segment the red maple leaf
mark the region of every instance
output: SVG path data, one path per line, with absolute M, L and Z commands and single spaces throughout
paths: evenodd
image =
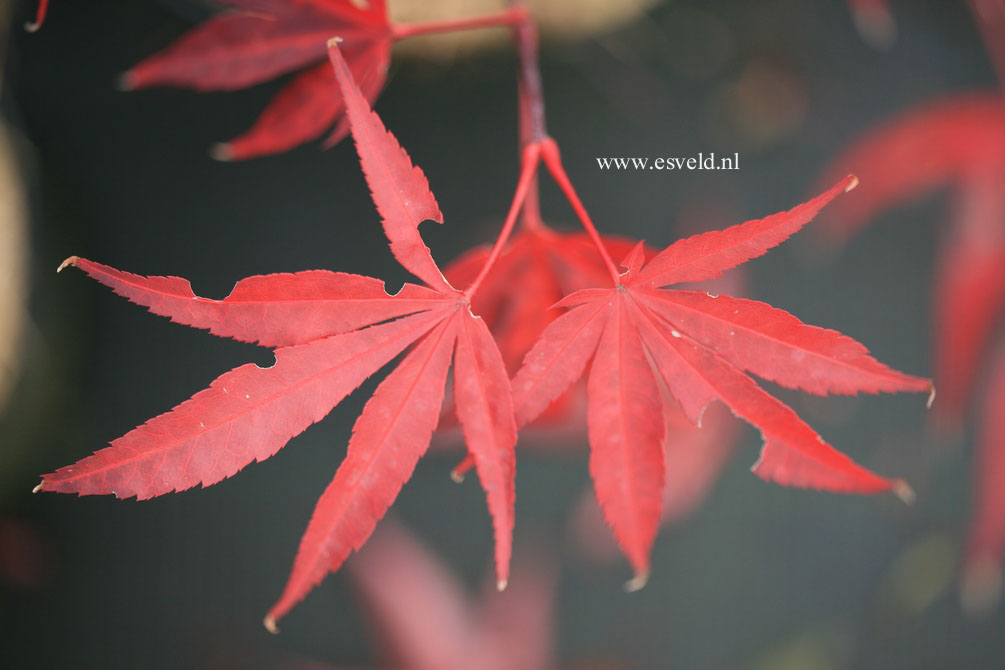
M 934 353 L 935 378 L 940 391 L 935 410 L 943 425 L 960 426 L 974 397 L 982 363 L 993 347 L 995 325 L 1005 313 L 1005 97 L 991 93 L 951 97 L 912 109 L 864 135 L 836 160 L 829 174 L 857 168 L 869 187 L 837 204 L 826 228 L 839 241 L 875 219 L 881 210 L 936 188 L 951 188 L 949 227 L 943 232 L 938 252 L 933 291 Z M 986 428 L 978 445 L 982 470 L 977 478 L 976 516 L 971 528 L 963 579 L 964 599 L 972 604 L 996 600 L 1000 589 L 992 584 L 990 566 L 999 566 L 1005 554 L 1005 504 L 998 496 L 997 462 L 1005 455 L 1005 442 L 994 429 Z M 1002 410 L 991 401 L 983 403 L 984 422 L 991 427 Z
M 883 208 L 935 188 L 950 186 L 953 192 L 950 225 L 940 243 L 933 294 L 935 378 L 941 391 L 936 411 L 945 424 L 961 424 L 973 397 L 982 360 L 997 346 L 992 343 L 995 325 L 1005 312 L 1005 100 L 999 92 L 953 96 L 911 109 L 863 136 L 836 160 L 835 170 L 855 169 L 869 178 L 870 189 L 840 203 L 830 229 L 841 239 L 868 222 Z M 970 528 L 962 582 L 964 604 L 978 612 L 997 602 L 1001 594 L 1000 566 L 1005 555 L 1005 502 L 1000 495 L 1005 446 L 1000 420 L 1003 402 L 1002 364 L 996 366 L 982 408 L 984 426 L 979 444 L 975 519 Z M 1001 84 L 1005 86 L 1005 0 L 969 0 L 969 4 Z
M 837 158 L 824 179 L 855 169 L 868 186 L 836 204 L 824 229 L 839 241 L 874 219 L 877 213 L 895 203 L 947 185 L 953 189 L 951 227 L 943 236 L 936 273 L 933 308 L 935 335 L 935 377 L 939 390 L 938 416 L 958 423 L 963 416 L 981 355 L 1005 301 L 1005 160 L 1005 100 L 998 94 L 975 94 L 939 100 L 908 111 L 864 135 Z
M 661 287 L 706 280 L 765 252 L 804 226 L 826 203 L 856 183 L 850 176 L 810 202 L 772 217 L 681 240 L 647 261 L 642 242 L 629 250 L 620 274 L 562 168 L 556 143 L 545 134 L 539 89 L 524 140 L 522 171 L 503 230 L 468 289 L 460 293 L 444 278 L 417 230 L 422 220 L 443 218 L 423 176 L 372 111 L 333 40 L 328 48 L 361 162 L 395 258 L 427 286 L 407 286 L 391 297 L 377 279 L 319 271 L 249 278 L 221 301 L 198 299 L 183 279 L 132 275 L 75 257 L 67 261 L 156 313 L 211 332 L 276 347 L 276 364 L 268 370 L 249 365 L 232 371 L 171 412 L 154 419 L 81 462 L 45 477 L 40 489 L 144 497 L 218 481 L 253 461 L 268 457 L 326 413 L 369 376 L 403 353 L 403 359 L 378 387 L 355 424 L 347 456 L 317 506 L 303 538 L 287 587 L 264 621 L 269 628 L 370 535 L 425 451 L 439 418 L 449 369 L 453 361 L 456 413 L 487 498 L 495 532 L 497 585 L 507 581 L 513 520 L 513 454 L 517 425 L 532 422 L 591 366 L 587 381 L 591 469 L 600 505 L 641 586 L 648 574 L 649 551 L 659 522 L 665 466 L 666 398 L 673 398 L 693 422 L 711 401 L 720 400 L 763 432 L 766 441 L 755 473 L 779 483 L 851 492 L 910 491 L 904 483 L 874 475 L 829 446 L 787 407 L 760 389 L 746 373 L 818 394 L 930 389 L 930 382 L 893 371 L 870 357 L 863 346 L 839 333 L 804 325 L 789 314 L 758 302 Z M 556 305 L 569 310 L 546 325 L 511 384 L 503 358 L 484 320 L 473 315 L 470 304 L 490 279 L 525 202 L 537 196 L 531 184 L 542 160 L 581 220 L 614 286 L 576 290 Z M 529 54 L 537 45 L 527 21 L 516 26 L 526 98 L 540 82 Z
M 931 382 L 897 372 L 872 359 L 864 346 L 836 332 L 802 324 L 790 314 L 758 302 L 688 290 L 664 290 L 665 285 L 706 280 L 761 254 L 799 230 L 831 199 L 856 185 L 855 177 L 848 177 L 821 195 L 789 211 L 729 228 L 680 240 L 644 264 L 641 242 L 628 256 L 613 288 L 579 290 L 558 303 L 570 310 L 549 324 L 512 382 L 514 409 L 521 426 L 531 421 L 590 367 L 587 380 L 590 469 L 599 505 L 636 574 L 628 588 L 640 588 L 648 578 L 650 549 L 660 521 L 665 474 L 663 393 L 673 397 L 692 421 L 698 421 L 709 402 L 720 399 L 737 415 L 760 429 L 766 441 L 753 472 L 770 482 L 835 491 L 867 493 L 894 490 L 904 497 L 911 495 L 905 483 L 876 476 L 827 444 L 789 408 L 759 388 L 747 372 L 784 386 L 818 394 L 893 391 L 931 391 Z M 542 154 L 576 209 L 582 208 L 561 170 L 556 153 Z
M 473 310 L 484 318 L 513 374 L 548 325 L 561 314 L 561 310 L 549 308 L 563 296 L 582 288 L 600 287 L 609 281 L 607 270 L 586 234 L 556 232 L 532 216 L 505 251 L 471 303 Z M 703 417 L 701 428 L 691 423 L 672 399 L 666 398 L 663 415 L 666 431 L 663 441 L 666 479 L 663 483 L 662 522 L 665 526 L 682 520 L 703 500 L 732 453 L 738 433 L 736 421 L 715 410 Z M 576 384 L 524 429 L 536 428 L 532 447 L 578 453 L 584 443 L 578 421 L 585 417 L 585 389 Z M 583 495 L 576 525 L 584 549 L 605 560 L 618 549 L 611 542 L 592 495 Z M 444 272 L 454 286 L 469 284 L 489 253 L 486 247 L 476 247 L 448 265 Z M 726 276 L 694 286 L 706 290 L 736 294 L 742 282 L 735 271 Z M 612 255 L 626 256 L 638 241 L 605 234 L 603 244 Z M 473 464 L 468 456 L 450 472 L 455 481 L 460 481 Z M 456 424 L 449 412 L 440 423 L 440 430 Z M 437 447 L 452 446 L 443 440 L 432 443 Z M 647 258 L 656 254 L 646 249 Z
M 548 308 L 562 296 L 583 288 L 594 288 L 610 282 L 605 266 L 586 235 L 557 233 L 538 222 L 529 226 L 525 226 L 502 256 L 479 293 L 481 300 L 472 302 L 476 312 L 484 316 L 514 374 L 539 335 L 561 312 L 556 309 L 531 310 L 525 303 L 540 307 L 541 296 L 556 296 Z M 700 427 L 691 422 L 672 398 L 664 397 L 664 438 L 665 480 L 663 486 L 662 525 L 670 525 L 682 521 L 702 502 L 732 452 L 738 433 L 736 422 L 716 406 L 703 415 Z M 575 384 L 523 430 L 534 427 L 534 438 L 529 442 L 534 448 L 576 452 L 584 445 L 578 420 L 585 418 L 585 385 Z M 575 526 L 581 546 L 594 557 L 607 559 L 618 552 L 603 524 L 593 495 L 583 495 Z M 478 247 L 451 264 L 445 273 L 454 285 L 466 285 L 486 258 L 488 250 Z M 737 269 L 722 277 L 697 284 L 695 288 L 716 293 L 738 294 L 743 283 Z M 605 247 L 613 256 L 626 256 L 637 242 L 614 236 L 601 236 Z M 474 463 L 467 457 L 451 473 L 458 482 Z M 645 250 L 650 259 L 656 252 Z M 433 445 L 447 446 L 441 441 Z
M 661 525 L 665 527 L 680 524 L 692 515 L 705 499 L 734 451 L 740 434 L 739 424 L 723 404 L 714 404 L 703 412 L 700 423 L 693 422 L 672 397 L 663 392 L 663 416 L 666 432 L 663 439 L 665 480 L 663 486 Z M 604 525 L 602 514 L 593 495 L 583 494 L 578 505 L 574 525 L 575 539 L 590 558 L 600 562 L 611 562 L 617 557 L 618 549 Z M 722 277 L 701 283 L 695 287 L 716 294 L 741 295 L 744 283 L 738 267 Z
M 497 579 L 501 588 L 507 580 L 513 522 L 515 425 L 508 377 L 500 354 L 483 320 L 471 314 L 468 296 L 447 284 L 418 233 L 419 222 L 443 219 L 427 182 L 353 85 L 348 64 L 334 47 L 331 60 L 344 96 L 361 163 L 396 259 L 428 286 L 407 285 L 391 297 L 376 278 L 322 271 L 257 276 L 240 281 L 227 299 L 210 300 L 194 296 L 187 281 L 173 277 L 141 277 L 75 257 L 65 261 L 155 313 L 214 334 L 275 347 L 276 363 L 268 369 L 249 364 L 227 373 L 174 410 L 154 418 L 84 460 L 43 477 L 40 490 L 144 498 L 220 481 L 255 460 L 264 460 L 329 411 L 365 380 L 407 349 L 404 358 L 380 384 L 356 421 L 346 457 L 313 513 L 284 593 L 265 619 L 268 628 L 368 538 L 425 451 L 440 414 L 448 371 L 453 360 L 455 405 L 466 441 L 485 490 L 495 530 Z
M 524 227 L 514 238 L 472 304 L 476 312 L 485 318 L 512 373 L 517 371 L 522 360 L 548 324 L 560 315 L 560 310 L 549 308 L 563 296 L 583 288 L 595 288 L 609 283 L 608 272 L 586 234 L 571 234 L 555 232 L 532 216 L 524 219 Z M 666 433 L 663 443 L 666 475 L 663 487 L 662 525 L 670 525 L 682 521 L 700 504 L 729 458 L 738 435 L 737 424 L 723 408 L 712 407 L 703 415 L 701 427 L 691 422 L 672 398 L 664 398 Z M 585 414 L 585 389 L 575 385 L 523 430 L 533 427 L 535 435 L 529 443 L 535 448 L 577 452 L 583 446 L 582 431 L 574 427 Z M 617 554 L 592 494 L 582 496 L 574 525 L 579 543 L 589 555 L 605 561 Z M 489 249 L 479 246 L 448 265 L 445 274 L 454 285 L 467 285 L 484 263 Z M 723 276 L 694 286 L 715 293 L 740 294 L 743 282 L 737 269 Z M 601 236 L 605 247 L 614 257 L 625 257 L 638 242 L 615 236 Z M 451 472 L 458 482 L 473 463 L 467 458 Z M 647 249 L 647 259 L 657 253 Z M 449 446 L 441 441 L 434 446 Z
M 124 74 L 120 85 L 126 90 L 161 85 L 190 87 L 200 91 L 226 91 L 245 88 L 306 67 L 276 95 L 250 130 L 227 143 L 214 147 L 214 157 L 224 160 L 238 160 L 286 150 L 322 134 L 342 117 L 326 144 L 335 144 L 348 133 L 344 100 L 334 92 L 331 69 L 326 60 L 326 42 L 335 35 L 343 38 L 343 50 L 354 77 L 369 101 L 375 99 L 385 81 L 393 35 L 383 0 L 373 0 L 363 6 L 348 0 L 221 0 L 222 3 L 243 11 L 223 11 L 192 30 L 163 51 L 142 61 Z
M 432 668 L 527 669 L 551 667 L 552 617 L 555 578 L 549 560 L 515 559 L 513 585 L 500 595 L 490 584 L 480 601 L 473 602 L 459 582 L 438 559 L 402 526 L 389 520 L 383 523 L 368 543 L 346 566 L 375 625 L 378 647 L 391 667 L 412 668 Z
M 179 38 L 166 49 L 140 62 L 122 76 L 121 86 L 127 90 L 162 85 L 185 87 L 201 91 L 229 91 L 245 88 L 296 70 L 300 72 L 275 96 L 249 131 L 212 149 L 214 157 L 221 160 L 239 160 L 285 151 L 319 136 L 335 125 L 324 144 L 327 149 L 348 134 L 344 100 L 333 92 L 332 74 L 326 59 L 327 40 L 336 36 L 342 40 L 341 48 L 353 76 L 368 101 L 372 103 L 385 83 L 392 42 L 412 36 L 433 32 L 503 25 L 526 18 L 526 10 L 519 6 L 501 13 L 453 21 L 424 24 L 393 25 L 388 19 L 385 0 L 217 0 L 240 11 L 221 12 Z

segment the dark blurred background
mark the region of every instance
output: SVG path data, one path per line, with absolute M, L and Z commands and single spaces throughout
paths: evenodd
M 74 253 L 136 273 L 186 276 L 200 296 L 223 297 L 242 276 L 325 267 L 386 278 L 392 291 L 407 278 L 389 254 L 350 143 L 325 152 L 310 144 L 283 155 L 234 164 L 214 162 L 207 148 L 246 129 L 280 83 L 212 96 L 167 88 L 121 94 L 114 85 L 118 74 L 178 36 L 207 12 L 196 0 L 54 0 L 46 26 L 34 35 L 19 30 L 35 3 L 14 3 L 6 49 L 2 105 L 28 203 L 26 309 L 12 390 L 0 415 L 0 665 L 9 668 L 247 668 L 368 666 L 380 662 L 379 644 L 347 575 L 331 576 L 284 620 L 280 636 L 266 634 L 260 619 L 281 590 L 311 510 L 344 454 L 350 428 L 374 382 L 272 458 L 210 488 L 142 502 L 29 494 L 41 474 L 69 464 L 183 400 L 236 364 L 272 361 L 270 352 L 172 324 L 124 301 L 77 272 L 54 274 L 62 259 Z M 998 668 L 1005 658 L 1004 614 L 964 617 L 955 588 L 961 547 L 970 512 L 972 429 L 953 441 L 933 438 L 920 395 L 822 399 L 778 392 L 830 442 L 883 474 L 907 478 L 920 495 L 912 508 L 889 497 L 840 496 L 768 486 L 748 472 L 761 441 L 752 428 L 698 513 L 657 538 L 650 584 L 637 594 L 622 593 L 629 571 L 623 562 L 600 566 L 586 559 L 568 530 L 580 493 L 588 484 L 585 449 L 568 455 L 519 451 L 516 545 L 544 536 L 560 567 L 555 610 L 554 663 L 576 668 Z M 550 130 L 562 147 L 566 165 L 599 228 L 664 246 L 682 234 L 766 215 L 805 200 L 825 163 L 870 125 L 920 103 L 949 93 L 995 87 L 994 74 L 964 2 L 893 2 L 899 38 L 889 51 L 872 49 L 857 33 L 845 1 L 672 0 L 607 33 L 543 42 L 542 65 Z M 430 181 L 448 223 L 422 229 L 441 263 L 495 235 L 517 179 L 514 56 L 505 44 L 451 58 L 419 50 L 394 59 L 389 82 L 375 107 Z M 891 209 L 837 255 L 817 246 L 810 232 L 749 265 L 749 295 L 856 338 L 893 368 L 931 376 L 929 299 L 933 259 L 945 210 L 943 194 Z M 393 509 L 474 591 L 491 563 L 491 532 L 482 494 L 474 478 L 457 487 L 446 476 L 458 456 L 439 452 L 424 458 Z M 596 156 L 686 156 L 699 151 L 741 155 L 741 170 L 730 172 L 601 172 Z M 542 205 L 547 220 L 571 230 L 572 213 L 546 181 Z

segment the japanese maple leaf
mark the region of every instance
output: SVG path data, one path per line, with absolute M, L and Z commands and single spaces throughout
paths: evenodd
M 963 417 L 980 359 L 996 319 L 1005 304 L 1005 97 L 992 94 L 975 94 L 939 100 L 908 111 L 864 135 L 839 156 L 827 171 L 828 177 L 856 169 L 868 187 L 836 203 L 824 229 L 839 241 L 871 222 L 881 210 L 942 186 L 953 189 L 949 230 L 944 233 L 940 247 L 934 287 L 935 379 L 940 390 L 936 414 L 957 424 Z
M 740 433 L 739 424 L 724 405 L 714 404 L 704 411 L 698 424 L 691 421 L 674 399 L 661 388 L 665 434 L 663 439 L 664 473 L 661 526 L 666 527 L 680 524 L 692 515 L 705 499 L 735 450 Z M 575 537 L 589 557 L 600 562 L 608 562 L 616 558 L 618 550 L 604 524 L 603 518 L 594 496 L 583 494 L 578 505 L 574 527 Z M 714 294 L 742 295 L 744 283 L 740 267 L 721 277 L 701 283 L 695 287 Z
M 950 221 L 939 246 L 933 292 L 935 378 L 941 393 L 935 412 L 945 425 L 961 425 L 973 398 L 983 360 L 991 350 L 995 325 L 1005 313 L 1005 98 L 991 93 L 947 98 L 913 109 L 866 134 L 837 159 L 831 173 L 855 166 L 871 186 L 837 204 L 827 230 L 840 240 L 872 221 L 881 210 L 935 188 L 951 188 Z M 994 427 L 1003 402 L 993 382 L 989 397 L 982 405 L 986 427 L 978 446 L 977 507 L 964 568 L 963 591 L 966 603 L 995 601 L 1001 589 L 988 578 L 1005 557 L 1005 503 L 999 498 L 999 464 L 1005 452 L 1005 444 Z
M 737 424 L 724 408 L 714 407 L 704 414 L 700 427 L 691 422 L 672 398 L 664 397 L 664 419 L 666 430 L 663 442 L 665 465 L 662 525 L 667 526 L 681 522 L 700 505 L 732 453 L 739 433 Z M 576 385 L 572 387 L 529 425 L 524 427 L 523 435 L 533 438 L 520 443 L 521 447 L 575 453 L 586 446 L 581 431 L 572 425 L 585 417 L 585 384 L 582 392 Z M 544 228 L 545 238 L 537 230 L 531 229 L 540 240 L 554 239 L 556 243 L 564 245 L 573 262 L 567 270 L 561 256 L 556 255 L 554 266 L 541 264 L 548 271 L 539 273 L 543 279 L 559 279 L 581 263 L 588 269 L 575 279 L 581 288 L 598 287 L 610 281 L 604 265 L 585 235 L 564 235 Z M 617 549 L 603 523 L 594 498 L 592 494 L 582 496 L 578 509 L 575 530 L 584 550 L 594 557 L 606 560 L 616 554 Z M 744 282 L 738 268 L 724 276 L 698 283 L 695 287 L 715 293 L 740 294 Z M 532 261 L 541 256 L 526 254 L 520 265 L 507 265 L 508 275 L 498 266 L 497 275 L 516 285 L 533 270 Z M 505 356 L 508 331 L 496 326 L 519 321 L 486 319 Z M 611 252 L 626 255 L 631 249 L 631 243 L 623 238 L 604 236 L 605 247 Z M 521 294 L 505 295 L 500 287 L 498 293 L 503 310 L 519 302 Z M 458 482 L 474 463 L 467 457 L 451 473 Z M 540 329 L 535 335 L 535 341 L 546 326 L 560 314 L 560 310 L 548 309 L 548 319 L 539 319 Z M 470 267 L 475 267 L 476 249 L 460 259 Z M 481 308 L 494 315 L 492 302 L 486 301 Z M 524 350 L 515 349 L 522 359 L 533 343 L 529 343 Z M 542 292 L 548 285 L 543 282 L 535 288 Z M 553 285 L 569 285 L 567 281 L 557 280 Z M 434 446 L 447 446 L 440 440 Z M 528 311 L 525 318 L 529 320 L 533 316 Z M 502 283 L 498 277 L 493 285 Z M 656 253 L 647 251 L 649 258 Z
M 402 526 L 387 520 L 366 545 L 346 566 L 374 623 L 380 650 L 392 667 L 415 668 L 541 669 L 551 667 L 552 621 L 554 578 L 550 563 L 542 559 L 515 560 L 511 586 L 502 594 L 493 593 L 490 586 L 480 601 L 473 602 L 455 576 Z
M 703 415 L 700 427 L 691 422 L 672 398 L 664 397 L 664 419 L 666 430 L 663 442 L 665 465 L 661 524 L 667 526 L 682 522 L 700 505 L 732 453 L 739 434 L 737 423 L 723 407 L 712 407 Z M 525 229 L 524 236 L 533 237 L 535 253 L 525 253 L 515 243 L 510 251 L 518 261 L 497 265 L 492 286 L 500 286 L 491 295 L 499 297 L 496 301 L 485 300 L 479 304 L 478 314 L 517 312 L 525 314 L 523 321 L 532 319 L 535 315 L 519 307 L 521 299 L 534 300 L 524 291 L 507 293 L 501 285 L 506 281 L 517 287 L 530 275 L 540 283 L 524 285 L 538 292 L 553 291 L 565 294 L 581 288 L 594 288 L 609 283 L 610 279 L 601 260 L 585 235 L 557 233 L 547 228 Z M 521 448 L 559 450 L 566 453 L 576 453 L 586 445 L 579 430 L 573 428 L 571 423 L 585 417 L 585 394 L 575 393 L 574 386 L 522 431 L 528 438 L 530 425 L 536 428 L 533 438 L 520 443 Z M 617 549 L 605 527 L 593 494 L 581 496 L 574 527 L 577 539 L 590 556 L 605 561 L 616 555 Z M 714 293 L 741 294 L 744 282 L 739 267 L 723 276 L 700 283 L 694 287 Z M 485 318 L 506 359 L 506 343 L 526 341 L 511 337 L 510 332 L 522 333 L 521 328 L 505 329 L 506 325 L 523 323 L 517 318 L 492 320 Z M 458 271 L 458 277 L 472 276 L 488 252 L 476 248 L 449 266 L 445 272 L 455 285 L 464 285 L 464 280 L 454 282 L 450 271 L 471 268 L 466 275 Z M 627 255 L 634 243 L 620 237 L 604 236 L 605 247 L 613 254 Z M 535 320 L 541 326 L 534 336 L 534 342 L 546 326 L 561 314 L 559 309 L 547 309 L 546 317 Z M 562 255 L 548 255 L 547 240 L 565 250 L 573 262 L 567 267 Z M 467 458 L 453 470 L 454 479 L 459 479 L 474 464 Z M 522 359 L 532 345 L 531 341 L 523 348 L 511 348 Z M 587 272 L 573 274 L 574 283 L 565 278 L 583 263 Z M 555 260 L 552 264 L 541 263 L 542 258 Z M 647 251 L 647 257 L 655 256 L 655 252 Z M 575 286 L 562 291 L 561 286 Z
M 348 134 L 344 100 L 332 93 L 332 74 L 324 59 L 329 38 L 341 38 L 342 50 L 356 82 L 369 102 L 376 98 L 385 82 L 393 42 L 421 34 L 510 25 L 530 19 L 526 8 L 517 3 L 498 13 L 430 23 L 396 24 L 389 22 L 385 0 L 217 0 L 239 11 L 222 12 L 185 34 L 165 50 L 142 61 L 123 75 L 120 86 L 128 90 L 158 85 L 186 87 L 201 91 L 229 91 L 248 87 L 293 71 L 301 71 L 276 95 L 249 131 L 212 149 L 214 157 L 221 160 L 239 160 L 285 151 L 319 136 L 335 124 L 323 146 L 331 147 Z
M 558 303 L 571 310 L 554 320 L 544 331 L 511 383 L 518 424 L 526 425 L 581 376 L 589 363 L 587 423 L 590 446 L 590 471 L 603 515 L 636 574 L 628 588 L 642 587 L 649 575 L 649 554 L 661 517 L 665 464 L 663 441 L 666 432 L 663 393 L 672 396 L 691 420 L 696 422 L 712 400 L 723 401 L 735 414 L 760 429 L 766 442 L 753 472 L 765 479 L 783 484 L 845 492 L 871 493 L 892 490 L 909 497 L 907 485 L 872 473 L 826 443 L 788 407 L 761 389 L 746 372 L 788 387 L 818 394 L 893 391 L 931 391 L 930 381 L 894 371 L 870 357 L 864 346 L 837 332 L 805 325 L 788 313 L 759 302 L 691 290 L 665 290 L 664 285 L 705 280 L 762 254 L 800 229 L 830 200 L 856 185 L 855 177 L 847 177 L 823 194 L 787 212 L 678 241 L 644 264 L 641 242 L 623 262 L 627 269 L 612 288 L 580 290 Z
M 425 178 L 372 111 L 353 82 L 348 65 L 334 46 L 331 56 L 365 174 L 395 258 L 427 286 L 406 284 L 395 296 L 388 295 L 379 279 L 325 271 L 258 276 L 242 280 L 225 300 L 210 300 L 194 296 L 187 281 L 173 277 L 141 277 L 75 257 L 66 261 L 127 298 L 177 322 L 233 338 L 275 348 L 276 363 L 269 369 L 247 364 L 225 374 L 188 401 L 142 425 L 88 458 L 43 477 L 40 490 L 144 498 L 217 482 L 255 460 L 267 459 L 296 435 L 320 419 L 366 379 L 405 351 L 404 357 L 376 389 L 354 426 L 346 457 L 320 499 L 301 542 L 288 584 L 264 621 L 269 628 L 324 577 L 363 544 L 411 474 L 438 422 L 449 368 L 453 362 L 454 398 L 465 439 L 484 487 L 495 530 L 497 579 L 501 588 L 507 580 L 513 522 L 515 424 L 508 377 L 501 356 L 483 320 L 472 314 L 467 297 L 447 284 L 418 233 L 419 222 L 443 219 Z
M 353 75 L 369 102 L 374 100 L 385 82 L 393 31 L 387 17 L 385 0 L 360 3 L 349 0 L 218 0 L 240 11 L 223 11 L 187 33 L 163 51 L 144 60 L 124 74 L 120 85 L 126 90 L 161 85 L 187 87 L 202 91 L 229 91 L 248 87 L 296 70 L 301 70 L 272 100 L 249 131 L 213 149 L 214 157 L 223 160 L 239 160 L 286 150 L 319 136 L 336 124 L 325 144 L 331 147 L 348 133 L 344 101 L 336 91 L 326 56 L 326 42 L 335 35 L 343 39 L 342 48 Z
M 848 201 L 830 228 L 841 238 L 870 221 L 879 210 L 895 202 L 938 187 L 949 186 L 954 191 L 949 229 L 940 244 L 933 296 L 936 380 L 941 390 L 937 414 L 945 423 L 960 425 L 971 400 L 984 353 L 992 350 L 992 331 L 1005 310 L 1005 96 L 990 94 L 957 95 L 912 109 L 862 137 L 837 160 L 837 170 L 852 165 L 875 174 L 874 189 Z M 998 492 L 1005 444 L 997 417 L 1002 411 L 1001 372 L 996 372 L 982 408 L 984 427 L 978 447 L 977 508 L 970 530 L 962 580 L 964 604 L 975 610 L 986 609 L 1001 597 L 1000 565 L 1005 558 L 1005 504 Z M 968 0 L 1001 85 L 1005 87 L 1005 0 Z

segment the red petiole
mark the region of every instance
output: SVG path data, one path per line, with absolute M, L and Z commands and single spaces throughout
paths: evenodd
M 523 149 L 521 174 L 517 186 L 516 191 L 503 227 L 490 253 L 489 257 L 476 278 L 465 292 L 465 296 L 469 299 L 474 295 L 501 253 L 512 232 L 533 180 L 536 176 L 542 148 L 540 143 L 532 143 Z
M 542 143 L 542 159 L 553 177 L 563 192 L 589 236 L 598 250 L 615 284 L 619 283 L 619 272 L 602 241 L 600 235 L 570 181 L 564 169 L 557 144 L 549 139 Z
M 539 206 L 537 171 L 539 161 L 543 160 L 550 173 L 563 192 L 602 258 L 616 285 L 619 280 L 619 273 L 598 232 L 564 170 L 557 144 L 546 132 L 543 91 L 538 63 L 538 39 L 536 27 L 521 0 L 514 0 L 507 10 L 499 14 L 454 22 L 448 30 L 510 24 L 519 60 L 518 79 L 518 105 L 520 129 L 520 141 L 523 151 L 520 177 L 509 215 L 485 265 L 465 294 L 469 298 L 475 293 L 501 252 L 512 231 L 519 208 L 523 205 L 523 224 L 532 230 L 543 227 Z M 418 34 L 419 24 L 394 28 L 398 36 L 406 29 L 416 29 L 407 34 Z M 427 32 L 440 32 L 437 28 Z M 435 24 L 421 24 L 428 27 Z

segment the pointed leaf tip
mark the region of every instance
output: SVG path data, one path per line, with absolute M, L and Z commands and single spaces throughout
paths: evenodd
M 271 615 L 264 616 L 263 623 L 264 627 L 272 634 L 278 634 L 279 630 L 277 626 L 276 621 Z
M 468 454 L 453 468 L 450 474 L 451 479 L 456 483 L 461 484 L 465 479 L 466 474 L 476 464 L 472 455 Z
M 128 70 L 118 75 L 115 85 L 116 90 L 123 91 L 123 92 L 135 90 L 136 86 L 133 80 L 132 71 Z
M 497 591 L 501 592 L 507 589 L 508 583 L 508 579 L 502 579 L 497 581 L 496 588 L 497 586 Z
M 33 33 L 39 30 L 46 18 L 48 6 L 48 0 L 38 0 L 36 11 L 36 15 L 33 21 L 26 21 L 24 24 L 24 29 L 28 32 Z
M 891 49 L 897 40 L 897 26 L 888 8 L 883 3 L 869 2 L 853 8 L 852 14 L 856 29 L 863 40 L 873 48 L 880 51 L 887 51 Z
M 79 260 L 79 256 L 71 256 L 66 259 L 59 265 L 57 269 L 57 273 L 61 272 L 65 267 L 75 265 Z
M 755 219 L 720 230 L 709 231 L 678 240 L 655 255 L 641 270 L 635 283 L 655 288 L 681 283 L 695 282 L 718 277 L 726 271 L 762 255 L 788 239 L 816 217 L 820 211 L 839 195 L 853 189 L 858 183 L 858 177 L 849 174 L 815 197 L 791 208 L 759 219 Z
M 640 590 L 647 585 L 649 577 L 649 572 L 636 574 L 632 579 L 626 582 L 623 587 L 626 593 L 632 593 Z
M 352 552 L 364 544 L 413 472 L 418 460 L 427 449 L 439 418 L 456 335 L 456 324 L 450 312 L 434 312 L 426 328 L 416 331 L 406 347 L 418 338 L 419 342 L 378 386 L 354 424 L 346 456 L 319 500 L 300 544 L 291 574 L 280 598 L 268 613 L 274 619 L 284 616 L 330 573 L 337 571 Z
M 931 409 L 935 399 L 936 395 L 936 387 L 931 383 L 930 388 L 929 396 L 926 403 L 926 409 Z
M 230 162 L 234 160 L 233 152 L 229 143 L 217 143 L 210 148 L 210 156 L 215 160 L 222 162 Z
M 892 491 L 901 501 L 910 506 L 915 503 L 917 497 L 911 486 L 906 481 L 898 479 L 894 481 Z
M 35 494 L 41 491 L 44 485 L 44 481 L 42 482 L 41 482 L 32 489 L 32 493 Z

